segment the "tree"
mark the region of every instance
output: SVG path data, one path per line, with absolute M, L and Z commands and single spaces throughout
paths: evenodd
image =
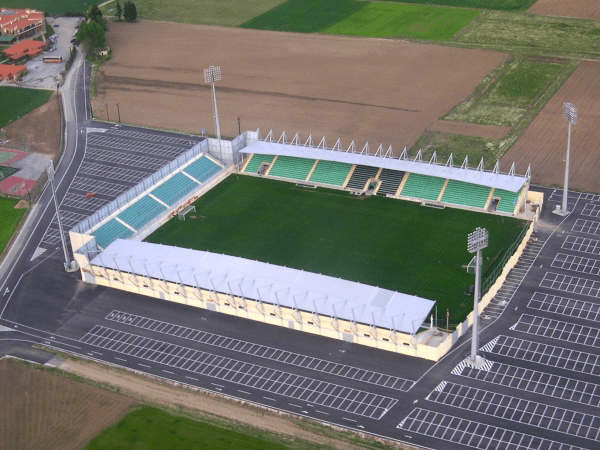
M 137 18 L 137 10 L 135 4 L 131 1 L 126 1 L 124 4 L 124 17 L 127 22 L 134 22 Z
M 93 21 L 100 23 L 100 18 L 102 18 L 102 13 L 98 6 L 98 4 L 95 4 L 90 7 L 86 16 L 87 19 Z
M 97 22 L 92 21 L 82 23 L 76 35 L 78 40 L 84 48 L 87 53 L 95 50 L 105 48 L 105 30 L 103 26 Z
M 123 11 L 122 10 L 122 6 L 121 8 L 120 2 L 117 1 L 116 6 L 116 14 L 119 21 L 121 21 Z

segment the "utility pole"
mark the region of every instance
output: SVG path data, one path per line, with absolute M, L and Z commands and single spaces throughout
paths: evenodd
M 121 123 L 120 112 L 119 103 L 116 103 L 116 104 L 118 111 L 118 119 L 119 123 Z
M 475 367 L 481 367 L 485 361 L 483 358 L 477 355 L 479 344 L 478 334 L 479 322 L 479 311 L 478 304 L 481 291 L 481 250 L 488 247 L 489 233 L 486 229 L 478 227 L 477 229 L 468 235 L 468 251 L 471 253 L 476 253 L 476 272 L 474 298 L 472 337 L 471 356 L 469 362 L 471 364 Z
M 107 115 L 107 121 L 110 122 L 108 108 L 108 103 L 103 104 L 105 105 L 105 107 Z
M 241 123 L 240 116 L 237 116 L 238 130 L 238 136 L 241 135 Z

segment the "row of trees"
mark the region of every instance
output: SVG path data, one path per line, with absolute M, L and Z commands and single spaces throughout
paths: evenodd
M 107 22 L 97 4 L 93 4 L 89 9 L 85 16 L 85 20 L 80 26 L 76 34 L 76 39 L 84 48 L 86 52 L 97 50 L 105 47 L 106 41 L 106 32 L 108 28 Z M 137 18 L 137 11 L 136 7 L 132 1 L 125 1 L 123 10 L 119 2 L 117 2 L 116 7 L 117 18 L 120 22 L 122 16 L 128 22 L 134 22 Z

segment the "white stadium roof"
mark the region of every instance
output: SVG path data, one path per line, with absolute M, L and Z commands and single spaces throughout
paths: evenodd
M 155 244 L 118 239 L 90 262 L 94 265 L 195 287 L 309 312 L 411 334 L 416 333 L 434 305 L 434 301 L 332 277 L 231 256 Z
M 484 171 L 473 168 L 464 168 L 411 160 L 394 158 L 349 152 L 342 150 L 332 150 L 325 148 L 271 142 L 258 140 L 239 150 L 243 153 L 253 153 L 269 155 L 281 155 L 312 159 L 320 159 L 341 162 L 351 164 L 359 164 L 443 178 L 447 178 L 490 187 L 502 189 L 513 192 L 518 192 L 529 179 L 525 176 Z

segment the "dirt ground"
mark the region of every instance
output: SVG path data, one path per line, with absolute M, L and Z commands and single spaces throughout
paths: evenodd
M 505 125 L 500 126 L 490 125 L 484 125 L 472 123 L 447 120 L 438 120 L 429 128 L 431 131 L 435 131 L 462 135 L 478 137 L 494 140 L 502 139 L 511 129 Z
M 204 84 L 203 69 L 212 65 L 221 67 L 222 80 L 215 83 L 222 136 L 238 136 L 237 116 L 241 117 L 241 130 L 256 130 L 259 126 L 264 137 L 271 128 L 278 136 L 283 130 L 290 137 L 299 132 L 302 139 L 310 133 L 319 141 L 323 135 L 331 147 L 339 136 L 346 147 L 354 138 L 359 146 L 368 141 L 373 145 L 392 145 L 398 154 L 404 146 L 410 147 L 421 134 L 444 113 L 467 97 L 485 76 L 507 56 L 503 53 L 471 49 L 462 49 L 392 40 L 328 36 L 152 22 L 142 22 L 134 24 L 111 23 L 108 35 L 113 53 L 112 59 L 99 68 L 98 95 L 92 103 L 96 118 L 107 119 L 105 104 L 109 104 L 108 118 L 117 120 L 117 101 L 123 122 L 197 133 L 204 127 L 207 133 L 214 133 L 210 85 Z
M 600 19 L 600 3 L 596 0 L 537 0 L 528 10 L 528 12 L 534 13 L 542 15 L 557 16 L 576 18 L 593 19 L 597 20 Z
M 103 429 L 114 424 L 135 404 L 139 402 L 134 399 L 70 380 L 64 377 L 37 370 L 5 358 L 0 363 L 0 397 L 2 405 L 0 409 L 0 449 L 79 449 Z
M 20 118 L 21 123 L 19 126 L 19 121 L 14 121 L 5 127 L 6 134 L 6 138 L 21 148 L 24 136 L 25 141 L 28 151 L 45 154 L 53 158 L 57 153 L 60 143 L 60 114 L 57 94 L 55 92 L 47 103 Z M 23 136 L 21 133 L 22 126 Z
M 532 164 L 532 182 L 544 185 L 563 186 L 568 128 L 568 124 L 562 114 L 564 102 L 570 102 L 578 108 L 577 123 L 572 126 L 571 143 L 569 188 L 589 192 L 600 193 L 600 126 L 600 62 L 583 61 L 560 89 L 538 114 L 515 144 L 502 158 L 501 165 L 506 168 L 515 160 L 516 173 L 525 173 L 528 164 Z
M 120 392 L 145 402 L 156 403 L 172 407 L 182 406 L 187 409 L 218 416 L 247 425 L 265 430 L 294 439 L 301 439 L 328 448 L 343 450 L 357 450 L 366 448 L 362 446 L 356 446 L 347 441 L 342 441 L 315 433 L 299 426 L 297 421 L 262 410 L 191 390 L 174 387 L 167 384 L 153 381 L 134 374 L 115 370 L 109 367 L 90 362 L 69 360 L 62 363 L 59 367 L 63 370 L 79 375 L 94 381 L 106 383 L 120 388 Z M 398 447 L 409 450 L 409 447 Z

